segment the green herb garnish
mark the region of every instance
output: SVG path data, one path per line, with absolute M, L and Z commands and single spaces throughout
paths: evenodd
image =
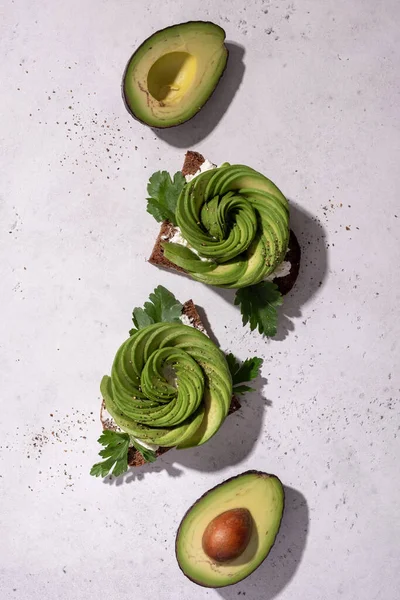
M 154 462 L 157 458 L 154 452 L 143 447 L 135 440 L 133 440 L 129 434 L 117 432 L 105 429 L 97 441 L 105 448 L 98 453 L 105 460 L 96 464 L 91 468 L 90 475 L 104 477 L 110 474 L 116 477 L 124 473 L 128 470 L 128 451 L 130 446 L 134 446 L 142 455 L 146 462 Z
M 131 329 L 129 333 L 131 335 L 136 331 L 154 323 L 167 322 L 180 322 L 183 306 L 175 297 L 175 296 L 164 287 L 159 285 L 149 297 L 149 301 L 145 303 L 143 308 L 136 307 L 133 311 L 132 318 L 135 328 Z
M 239 289 L 236 293 L 234 305 L 240 305 L 243 325 L 249 323 L 251 331 L 258 328 L 259 333 L 271 337 L 275 336 L 277 332 L 277 322 L 278 320 L 277 307 L 282 305 L 283 299 L 275 283 L 265 281 L 255 285 Z
M 147 191 L 149 195 L 147 199 L 147 211 L 159 222 L 166 220 L 170 221 L 174 225 L 176 225 L 175 212 L 178 198 L 186 183 L 185 177 L 179 172 L 175 173 L 172 180 L 169 173 L 165 171 L 158 171 L 151 176 L 147 187 Z
M 226 357 L 232 378 L 233 388 L 233 394 L 244 394 L 247 392 L 255 391 L 255 389 L 246 385 L 237 385 L 249 382 L 255 379 L 259 376 L 261 366 L 263 362 L 263 359 L 257 357 L 247 358 L 241 365 L 232 353 L 228 353 Z

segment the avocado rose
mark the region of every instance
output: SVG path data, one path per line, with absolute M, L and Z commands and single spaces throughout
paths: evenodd
M 121 345 L 115 357 L 110 376 L 105 376 L 100 384 L 107 410 L 123 431 L 147 443 L 163 446 L 184 448 L 202 444 L 215 434 L 227 416 L 232 396 L 232 378 L 225 356 L 207 336 L 195 328 L 178 323 L 163 323 L 152 324 L 136 331 Z
M 130 466 L 140 466 L 147 462 L 151 463 L 173 447 L 185 448 L 204 444 L 217 432 L 227 415 L 241 408 L 237 397 L 255 390 L 246 384 L 258 377 L 262 362 L 261 358 L 254 356 L 240 362 L 232 353 L 224 354 L 207 336 L 196 307 L 191 299 L 183 304 L 167 289 L 159 284 L 142 307 L 134 307 L 132 314 L 133 327 L 129 333 L 129 337 L 120 347 L 115 356 L 110 376 L 104 376 L 101 382 L 102 403 L 100 416 L 103 429 L 98 441 L 102 448 L 98 455 L 103 459 L 92 466 L 90 473 L 94 477 L 119 476 L 126 472 Z
M 241 288 L 257 284 L 270 275 L 284 259 L 287 250 L 290 232 L 288 202 L 281 192 L 270 180 L 260 173 L 247 166 L 225 164 L 218 168 L 203 172 L 197 176 L 185 186 L 180 194 L 175 211 L 176 223 L 189 247 L 173 243 L 163 243 L 164 257 L 190 274 L 192 278 L 206 284 L 229 288 Z

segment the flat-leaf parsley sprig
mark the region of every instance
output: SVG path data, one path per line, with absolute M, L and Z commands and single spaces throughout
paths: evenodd
M 130 446 L 134 446 L 142 455 L 146 462 L 154 462 L 157 458 L 155 452 L 145 448 L 130 436 L 129 434 L 105 429 L 97 441 L 105 448 L 98 453 L 104 460 L 95 464 L 91 469 L 90 474 L 97 477 L 105 477 L 109 474 L 117 477 L 128 471 L 128 452 Z

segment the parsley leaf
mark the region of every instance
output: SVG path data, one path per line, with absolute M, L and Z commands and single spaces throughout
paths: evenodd
M 144 308 L 147 314 L 152 318 L 154 322 L 176 322 L 180 320 L 183 306 L 175 297 L 175 296 L 164 287 L 159 285 L 149 297 L 150 302 L 144 303 Z
M 143 446 L 138 442 L 135 440 L 131 440 L 133 446 L 141 453 L 143 457 L 146 462 L 155 462 L 157 459 L 156 453 L 153 451 L 148 449 Z
M 245 385 L 238 385 L 233 388 L 233 394 L 239 395 L 243 395 L 248 392 L 252 392 L 256 391 L 255 388 Z
M 130 443 L 130 436 L 126 433 L 121 433 L 105 429 L 97 441 L 105 448 L 98 453 L 101 457 L 107 459 L 102 462 L 96 463 L 92 468 L 90 472 L 91 475 L 105 477 L 110 473 L 115 476 L 118 476 L 127 471 L 128 467 L 128 451 Z
M 248 358 L 240 365 L 239 361 L 235 358 L 233 354 L 229 353 L 226 357 L 229 369 L 231 373 L 233 386 L 233 394 L 243 394 L 250 391 L 255 391 L 254 389 L 246 385 L 238 385 L 252 380 L 258 377 L 263 360 L 263 359 L 256 357 Z
M 150 197 L 147 200 L 147 212 L 151 214 L 159 223 L 167 219 L 174 225 L 176 225 L 175 212 L 178 198 L 186 183 L 185 179 L 181 172 L 176 172 L 172 180 L 169 173 L 165 171 L 158 171 L 151 176 L 147 187 L 147 191 Z
M 176 299 L 174 295 L 160 284 L 149 297 L 149 301 L 144 303 L 144 308 L 134 308 L 132 318 L 135 328 L 130 330 L 130 336 L 137 330 L 145 327 L 153 323 L 166 322 L 179 322 L 183 307 L 181 303 Z
M 109 473 L 116 477 L 124 473 L 128 470 L 128 451 L 130 446 L 134 446 L 142 455 L 146 462 L 154 462 L 157 458 L 155 452 L 144 447 L 127 433 L 116 432 L 111 430 L 104 430 L 98 441 L 105 448 L 98 453 L 105 460 L 94 465 L 89 473 L 94 476 L 106 477 Z
M 277 307 L 281 305 L 283 301 L 282 296 L 275 283 L 265 281 L 255 285 L 243 288 L 237 290 L 235 298 L 235 305 L 240 305 L 243 325 L 250 324 L 251 331 L 258 328 L 259 333 L 271 337 L 277 334 Z
M 143 308 L 137 307 L 133 309 L 132 318 L 134 324 L 136 329 L 132 329 L 130 332 L 130 336 L 137 329 L 143 328 L 155 322 L 147 313 Z
M 241 383 L 250 381 L 254 379 L 259 375 L 259 371 L 261 366 L 263 362 L 263 359 L 256 357 L 249 358 L 244 361 L 240 366 L 239 363 L 231 353 L 229 356 L 233 358 L 233 370 L 230 366 L 232 376 L 233 384 L 234 385 Z M 227 363 L 230 365 L 232 364 L 232 360 Z

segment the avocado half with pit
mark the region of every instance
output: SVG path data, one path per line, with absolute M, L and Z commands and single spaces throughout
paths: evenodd
M 257 471 L 249 471 L 225 481 L 204 494 L 186 513 L 179 527 L 176 539 L 176 555 L 179 566 L 185 575 L 195 583 L 205 587 L 216 588 L 227 586 L 240 582 L 258 568 L 270 552 L 280 527 L 284 506 L 284 492 L 282 484 L 276 476 Z
M 218 83 L 227 63 L 228 51 L 225 45 L 225 31 L 217 25 L 210 22 L 194 21 L 171 26 L 156 32 L 137 49 L 129 61 L 124 74 L 122 90 L 126 106 L 134 117 L 145 124 L 158 128 L 170 127 L 183 123 L 195 115 L 210 97 Z

